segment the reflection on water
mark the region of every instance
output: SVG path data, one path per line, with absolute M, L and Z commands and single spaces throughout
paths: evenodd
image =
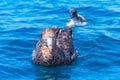
M 56 66 L 58 67 L 37 67 L 37 72 L 38 70 L 37 75 L 37 79 L 35 80 L 55 80 L 59 79 L 60 80 L 65 79 L 63 80 L 67 79 L 70 79 L 71 76 L 70 71 L 71 73 L 71 68 L 67 67 L 69 68 L 63 66 L 62 68 L 62 66 L 60 67 Z

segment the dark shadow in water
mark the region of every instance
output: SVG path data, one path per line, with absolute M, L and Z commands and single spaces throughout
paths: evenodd
M 71 75 L 70 76 L 71 68 L 68 66 L 51 66 L 53 67 L 49 66 L 50 67 L 39 66 L 35 65 L 35 67 L 37 71 L 36 70 L 37 74 L 37 79 L 35 80 L 63 80 L 68 79 L 66 80 L 70 79 Z

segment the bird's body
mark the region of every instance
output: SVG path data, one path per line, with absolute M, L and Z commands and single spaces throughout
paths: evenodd
M 73 8 L 71 8 L 70 11 L 71 16 L 69 20 L 66 25 L 69 26 L 83 26 L 87 25 L 87 23 L 85 17 L 77 13 L 77 11 Z
M 84 26 L 88 23 L 86 22 L 84 17 L 80 15 L 77 16 L 79 17 L 71 18 L 70 18 L 69 22 L 66 24 L 67 26 L 72 25 L 80 26 Z M 75 24 L 74 25 L 74 23 L 75 23 Z

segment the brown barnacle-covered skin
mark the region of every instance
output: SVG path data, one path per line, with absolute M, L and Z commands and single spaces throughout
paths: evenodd
M 55 65 L 59 65 L 64 63 L 64 58 L 65 58 L 63 53 L 62 50 L 60 50 L 55 44 L 51 47 L 53 47 L 51 51 L 44 43 L 43 36 L 43 35 L 48 34 L 46 35 L 52 36 L 52 35 L 56 37 L 54 38 L 57 38 L 57 34 L 58 30 L 57 28 L 47 28 L 43 30 L 41 36 L 41 38 L 38 42 L 35 49 L 32 54 L 32 59 L 34 63 L 39 64 L 46 66 Z
M 60 29 L 59 34 L 57 40 L 57 45 L 63 52 L 65 56 L 65 60 L 64 63 L 67 64 L 71 63 L 76 57 L 77 55 L 77 53 L 74 49 L 72 38 L 72 32 L 71 28 L 69 28 L 65 27 L 65 28 Z
M 36 47 L 33 51 L 32 55 L 32 59 L 34 63 L 46 66 L 50 66 L 50 65 L 52 66 L 64 64 L 68 64 L 72 62 L 76 57 L 77 56 L 77 52 L 74 51 L 74 49 L 72 39 L 72 33 L 71 29 L 64 28 L 60 29 L 61 28 L 52 27 L 54 28 L 47 28 L 42 31 L 41 37 L 37 44 L 36 43 Z M 47 46 L 45 45 L 43 35 L 47 35 L 46 34 L 49 36 L 55 36 L 55 42 L 53 42 L 52 47 L 52 49 L 51 49 Z

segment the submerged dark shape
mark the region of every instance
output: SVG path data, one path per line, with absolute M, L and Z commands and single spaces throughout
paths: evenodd
M 41 37 L 37 44 L 35 49 L 33 51 L 32 55 L 32 59 L 34 63 L 46 66 L 50 66 L 50 65 L 54 66 L 55 65 L 68 64 L 72 62 L 76 57 L 77 56 L 77 52 L 74 49 L 72 38 L 72 32 L 71 28 L 74 26 L 76 26 L 76 23 L 74 23 L 74 20 L 72 26 L 71 23 L 68 22 L 67 24 L 69 24 L 69 25 L 63 28 L 51 27 L 53 28 L 45 28 L 42 32 Z M 71 19 L 73 18 L 77 18 L 76 17 L 72 17 L 71 15 Z M 77 12 L 76 13 L 77 15 Z
M 41 36 L 41 38 L 37 44 L 35 50 L 33 51 L 32 58 L 34 63 L 43 65 L 47 66 L 52 65 L 69 64 L 70 63 L 74 60 L 77 55 L 77 51 L 76 53 L 73 46 L 72 37 L 72 32 L 70 28 L 62 28 L 64 29 L 56 28 L 47 28 L 43 30 Z

